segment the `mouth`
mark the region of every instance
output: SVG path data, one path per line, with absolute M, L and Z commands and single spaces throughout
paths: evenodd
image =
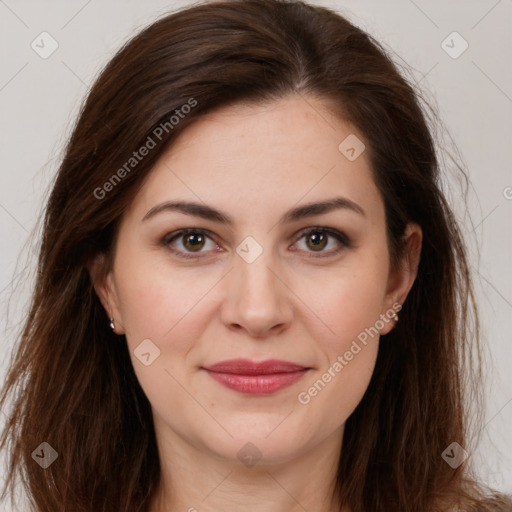
M 262 394 L 262 395 L 274 393 L 293 384 L 303 377 L 311 368 L 285 361 L 271 360 L 260 362 L 254 362 L 242 359 L 235 359 L 233 360 L 225 361 L 206 367 L 202 367 L 215 381 L 228 388 L 241 393 L 248 394 Z

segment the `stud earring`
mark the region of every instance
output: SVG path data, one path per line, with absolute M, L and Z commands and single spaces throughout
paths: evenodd
M 113 331 L 115 331 L 115 326 L 114 319 L 112 318 L 110 318 L 110 326 Z

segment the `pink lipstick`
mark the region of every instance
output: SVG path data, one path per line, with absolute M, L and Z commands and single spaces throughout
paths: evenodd
M 302 377 L 310 368 L 290 362 L 277 360 L 270 360 L 259 362 L 259 363 L 244 359 L 234 359 L 220 362 L 204 368 L 212 378 L 224 386 L 241 393 L 252 394 L 268 394 L 276 392 L 291 385 Z

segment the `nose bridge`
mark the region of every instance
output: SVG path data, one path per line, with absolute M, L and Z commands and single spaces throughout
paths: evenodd
M 246 259 L 242 256 L 236 258 L 234 277 L 239 292 L 238 302 L 242 303 L 244 302 L 253 309 L 257 310 L 274 305 L 277 300 L 276 294 L 278 294 L 276 279 L 275 274 L 270 270 L 276 265 L 271 250 L 263 250 L 254 260 Z
M 239 283 L 241 290 L 246 297 L 257 299 L 262 295 L 268 301 L 275 297 L 276 291 L 275 275 L 271 270 L 273 265 L 272 258 L 262 255 L 252 263 L 248 263 L 240 258 L 236 265 L 236 278 Z
M 237 254 L 234 260 L 234 267 L 229 277 L 229 296 L 225 302 L 224 313 L 224 322 L 242 327 L 252 334 L 262 334 L 278 325 L 287 324 L 291 318 L 291 309 L 284 284 L 281 281 L 283 277 L 278 278 L 280 266 L 274 257 L 272 250 L 263 248 L 260 244 L 256 245 L 254 239 L 242 242 L 237 249 Z

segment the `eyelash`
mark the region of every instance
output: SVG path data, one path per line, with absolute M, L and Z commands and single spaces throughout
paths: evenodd
M 311 234 L 324 234 L 334 238 L 341 244 L 341 247 L 337 249 L 325 252 L 321 252 L 316 255 L 306 256 L 312 258 L 323 258 L 339 254 L 344 248 L 348 248 L 352 247 L 350 239 L 345 234 L 331 228 L 317 227 L 311 227 L 302 231 L 296 241 L 299 241 L 303 238 Z M 189 234 L 199 234 L 209 238 L 218 246 L 218 245 L 213 239 L 209 231 L 198 228 L 186 228 L 167 234 L 162 240 L 162 244 L 179 257 L 186 259 L 196 259 L 201 257 L 202 251 L 195 254 L 180 251 L 173 248 L 171 244 L 174 240 Z

